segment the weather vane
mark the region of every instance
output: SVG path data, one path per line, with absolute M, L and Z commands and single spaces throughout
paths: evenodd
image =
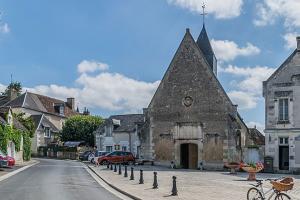
M 206 6 L 204 2 L 203 3 L 202 7 L 203 11 L 201 15 L 203 16 L 203 26 L 205 23 L 205 15 L 209 14 L 207 13 L 205 13 L 205 8 Z

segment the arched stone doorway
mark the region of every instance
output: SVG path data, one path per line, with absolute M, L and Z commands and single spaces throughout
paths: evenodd
M 197 144 L 189 143 L 185 143 L 180 145 L 180 159 L 182 168 L 187 169 L 197 169 L 198 167 L 198 146 Z

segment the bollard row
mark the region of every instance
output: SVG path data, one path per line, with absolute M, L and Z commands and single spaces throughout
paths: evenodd
M 122 171 L 121 164 L 118 164 L 118 171 L 117 168 L 117 164 L 114 164 L 114 169 L 113 168 L 113 164 L 108 162 L 107 169 L 113 170 L 115 171 L 113 172 L 118 172 L 119 175 L 123 174 L 122 173 Z M 173 176 L 172 179 L 172 186 L 171 195 L 173 196 L 177 196 L 178 194 L 176 179 L 177 179 L 176 176 Z M 153 172 L 153 183 L 152 188 L 154 189 L 158 189 L 158 183 L 157 172 Z M 139 184 L 144 184 L 144 180 L 143 171 L 141 168 L 140 171 Z M 130 180 L 134 180 L 134 169 L 135 168 L 131 167 L 130 172 Z M 128 176 L 128 170 L 126 164 L 125 166 L 124 173 L 124 177 L 127 178 Z

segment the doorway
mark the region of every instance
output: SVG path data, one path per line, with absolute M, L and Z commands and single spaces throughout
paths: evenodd
M 279 146 L 279 170 L 289 170 L 289 146 Z
M 187 169 L 197 169 L 198 167 L 198 148 L 197 144 L 187 143 L 183 144 L 181 144 L 180 148 L 181 155 L 180 153 L 181 163 L 182 168 Z

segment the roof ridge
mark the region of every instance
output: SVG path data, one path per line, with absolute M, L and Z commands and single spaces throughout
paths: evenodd
M 38 96 L 45 97 L 51 99 L 57 100 L 60 101 L 65 102 L 65 101 L 60 99 L 48 96 L 44 95 L 31 92 L 27 92 L 27 93 L 32 94 Z

